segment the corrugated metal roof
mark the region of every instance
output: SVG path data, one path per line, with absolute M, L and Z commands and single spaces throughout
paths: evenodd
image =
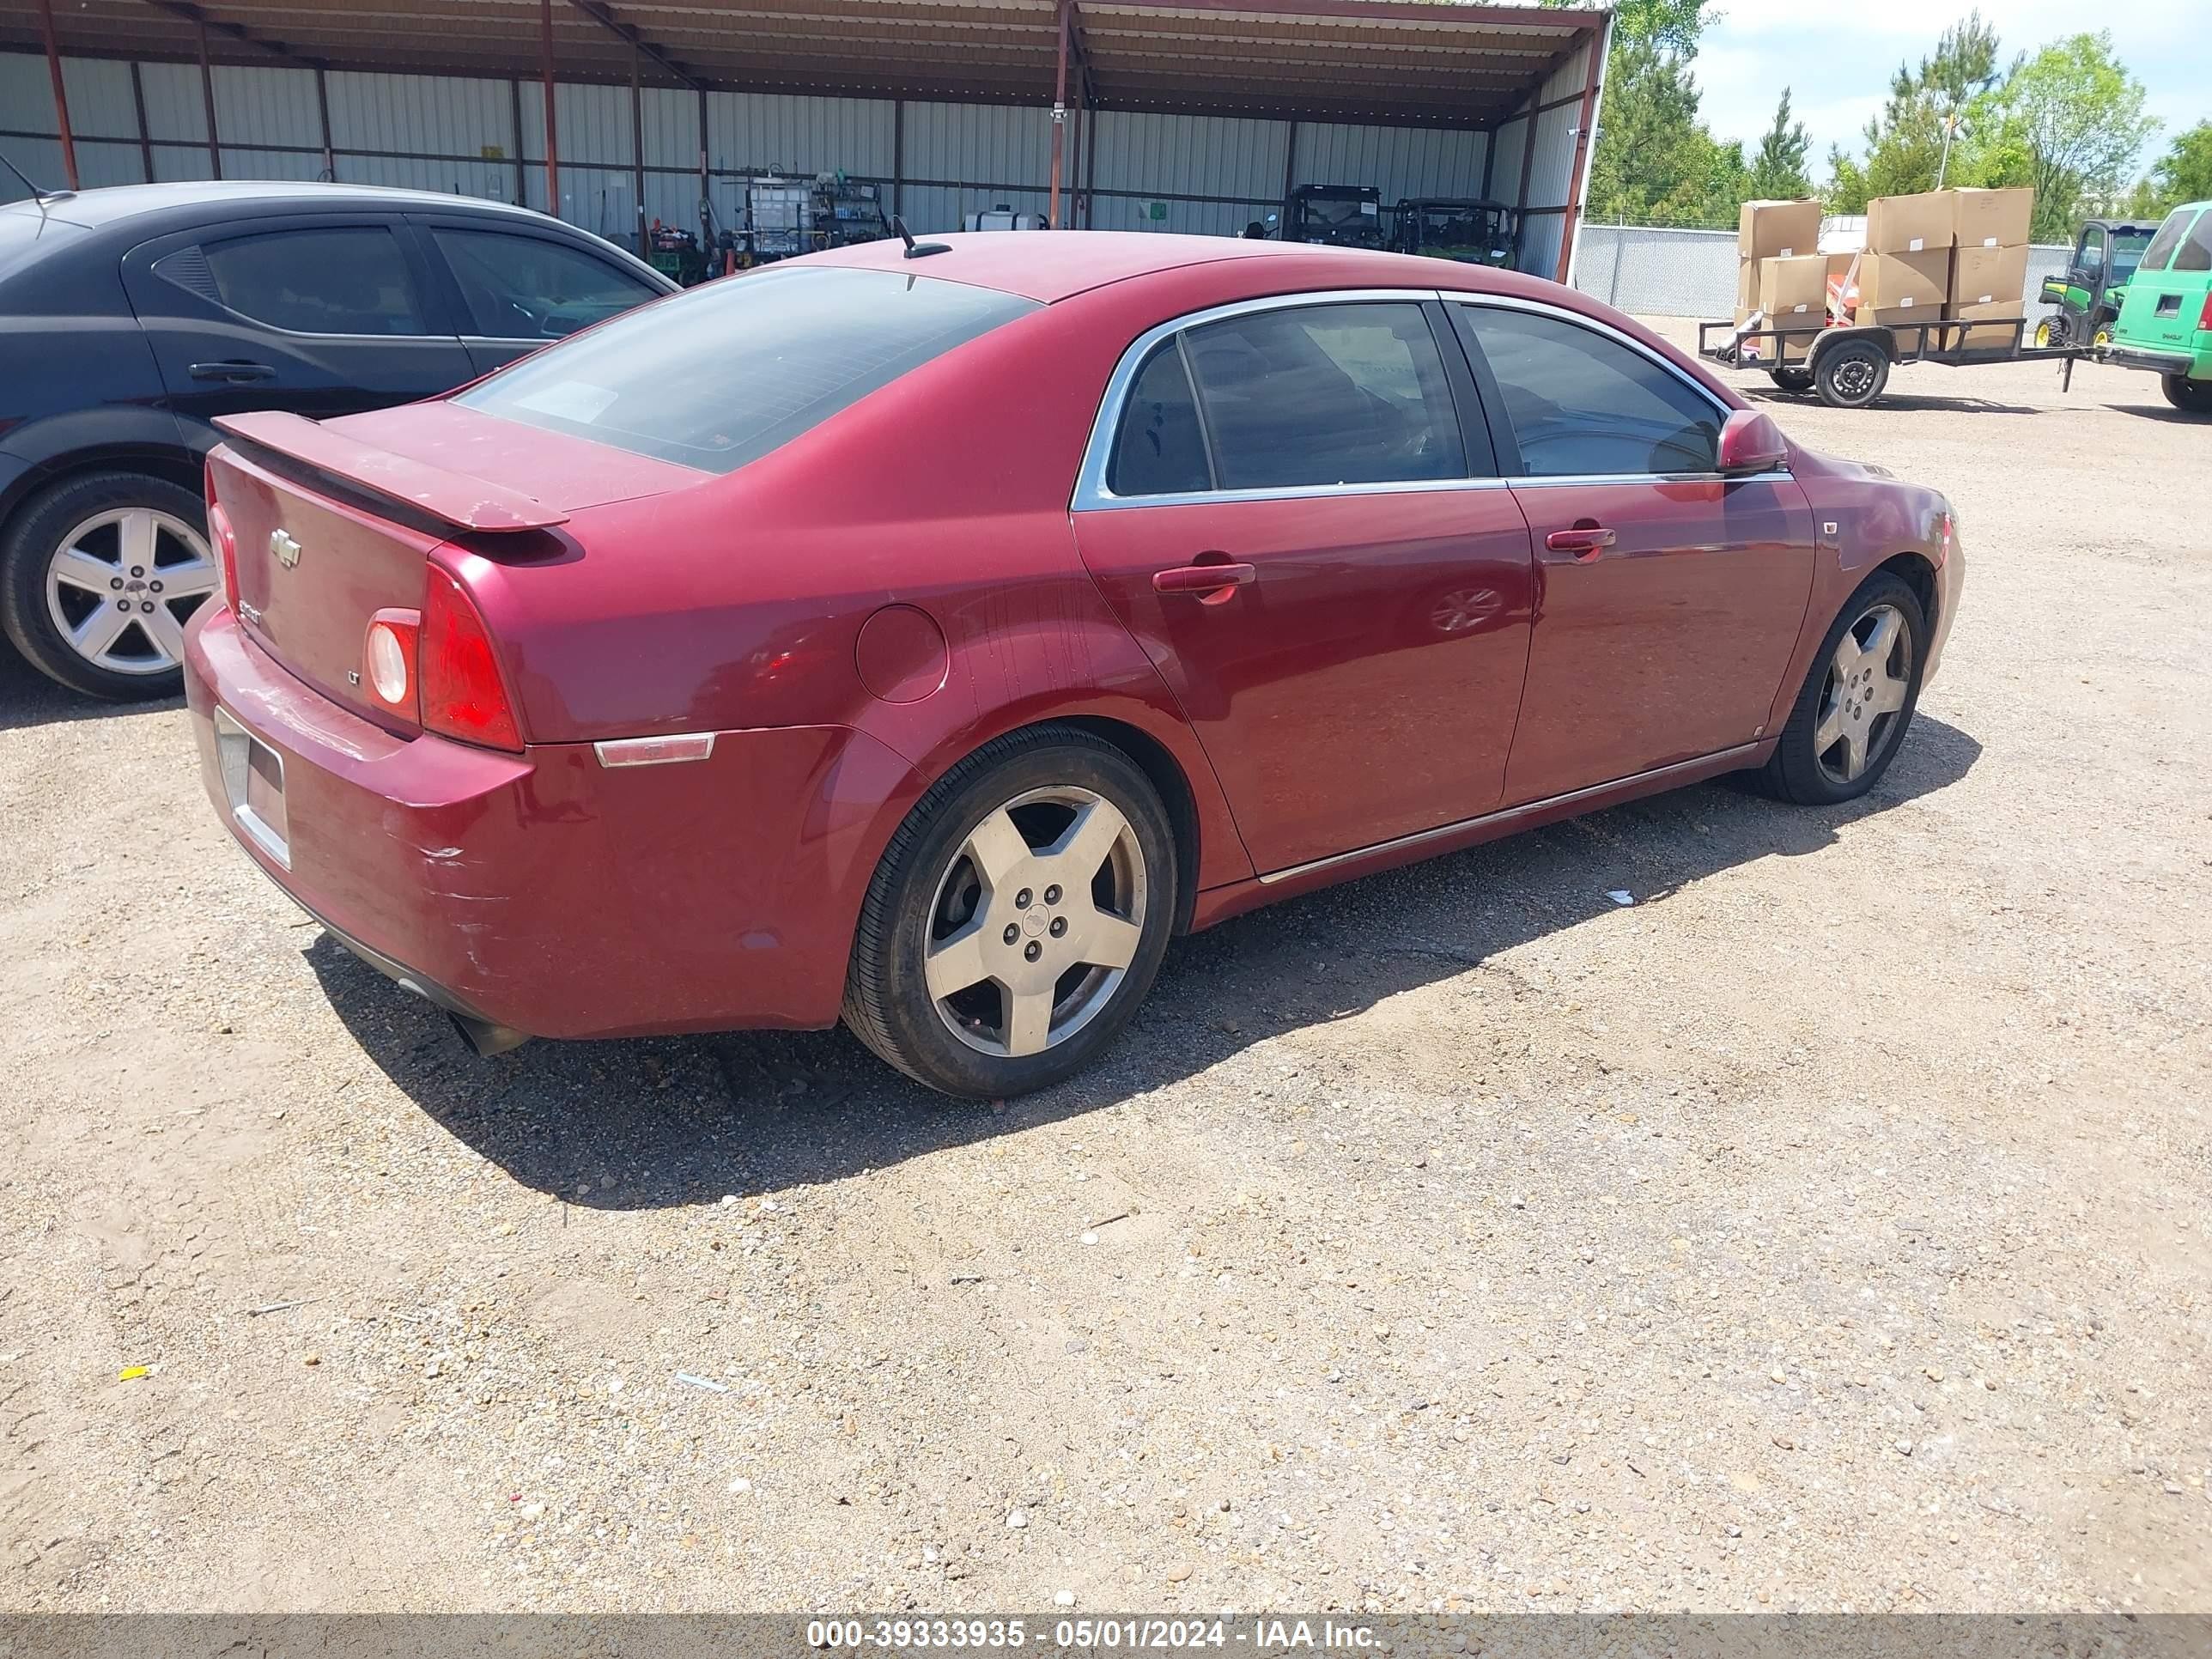
M 627 82 L 637 63 L 647 82 L 748 91 L 1032 105 L 1053 101 L 1063 26 L 1070 41 L 1070 95 L 1096 107 L 1387 125 L 1471 127 L 1492 125 L 1566 66 L 1581 42 L 1603 28 L 1605 11 L 1411 0 L 550 0 L 553 70 L 563 82 Z M 61 50 L 81 56 L 190 61 L 204 47 L 215 63 L 507 76 L 538 73 L 546 0 L 72 0 L 53 11 Z M 0 0 L 0 47 L 42 48 L 39 0 Z

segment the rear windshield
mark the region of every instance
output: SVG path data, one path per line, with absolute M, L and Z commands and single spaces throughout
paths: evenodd
M 2111 245 L 2111 281 L 2122 284 L 2135 270 L 2150 240 L 2150 232 L 2114 234 Z
M 768 453 L 914 368 L 1039 307 L 1036 302 L 997 291 L 904 273 L 800 265 L 725 278 L 636 311 L 525 359 L 453 399 L 465 407 L 711 472 L 730 472 Z
M 2197 216 L 2197 209 L 2191 207 L 2176 210 L 2163 222 L 2142 258 L 2139 268 L 2147 272 L 2157 272 L 2166 269 L 2170 257 L 2191 222 Z

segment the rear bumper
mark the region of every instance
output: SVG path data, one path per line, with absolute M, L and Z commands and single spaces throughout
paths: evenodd
M 289 675 L 247 637 L 228 610 L 205 606 L 187 633 L 185 679 L 207 789 L 235 840 L 277 884 L 370 964 L 455 1012 L 538 1036 L 592 1037 L 757 1026 L 823 1027 L 837 1018 L 854 917 L 884 836 L 918 789 L 905 763 L 872 739 L 842 727 L 775 728 L 721 733 L 704 763 L 605 769 L 588 744 L 541 744 L 509 755 L 427 735 L 403 739 L 353 714 Z M 227 780 L 215 715 L 221 708 L 234 751 L 239 730 L 276 753 L 283 768 L 283 835 L 234 805 L 236 765 Z
M 2197 359 L 2188 353 L 2164 351 L 2115 343 L 2105 348 L 2100 355 L 2100 360 L 2118 367 L 2146 371 L 2162 375 L 2177 374 L 2190 375 L 2196 368 Z

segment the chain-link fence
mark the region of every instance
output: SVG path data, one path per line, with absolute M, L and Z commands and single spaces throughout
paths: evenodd
M 1587 222 L 1581 227 L 1573 281 L 1577 289 L 1630 313 L 1716 319 L 1732 316 L 1736 294 L 1737 239 L 1734 230 L 1652 228 Z M 2031 320 L 2043 313 L 2038 298 L 2045 278 L 2063 273 L 2071 250 L 2064 246 L 2030 246 L 2023 304 Z

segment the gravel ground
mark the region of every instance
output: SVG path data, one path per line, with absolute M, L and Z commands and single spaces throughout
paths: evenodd
M 1284 905 L 1179 945 L 1141 1023 L 1094 1076 L 1002 1109 L 952 1106 L 904 1086 L 841 1034 L 533 1046 L 493 1064 L 467 1059 L 440 1020 L 336 951 L 228 843 L 201 795 L 182 710 L 88 708 L 0 663 L 0 1062 L 10 1081 L 0 1162 L 3 1607 L 90 1609 L 500 1609 L 1116 1608 L 2212 1609 L 2207 1176 L 2212 428 L 2172 418 L 2146 376 L 2016 368 L 1901 372 L 1876 411 L 1769 404 L 1793 434 L 1943 487 L 1960 508 L 1972 577 L 1943 672 L 1884 786 L 1849 810 L 1797 811 L 1707 786 Z

